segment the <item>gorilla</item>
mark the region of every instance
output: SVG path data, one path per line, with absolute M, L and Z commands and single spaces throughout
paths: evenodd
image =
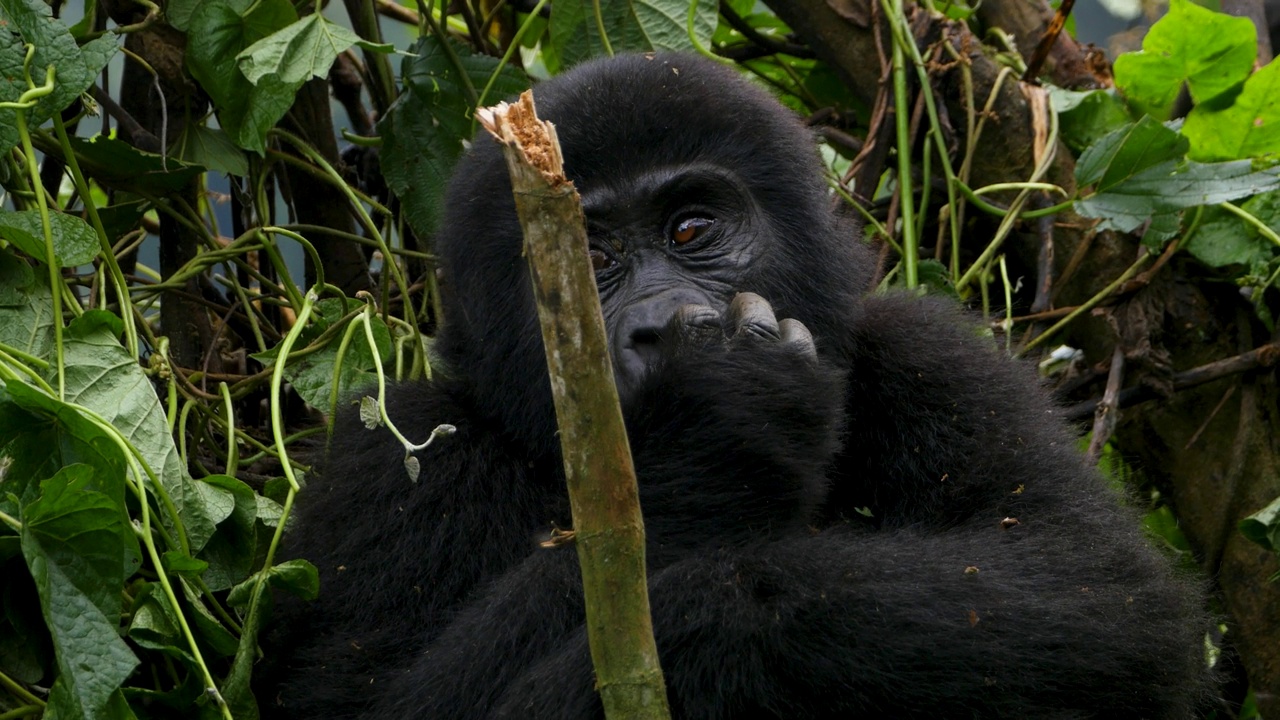
M 654 629 L 673 714 L 676 718 L 1059 717 L 1179 718 L 1192 716 L 1208 687 L 1201 591 L 1150 544 L 1114 490 L 1085 462 L 1028 368 L 1005 358 L 959 310 L 936 298 L 870 292 L 875 262 L 853 226 L 833 207 L 810 131 L 771 97 L 713 61 L 680 55 L 633 55 L 587 63 L 534 89 L 541 117 L 556 124 L 568 174 L 582 194 L 593 263 L 640 488 Z M 538 543 L 553 526 L 572 527 L 541 340 L 507 170 L 497 142 L 478 137 L 452 179 L 437 239 L 444 303 L 433 381 L 398 386 L 388 399 L 389 416 L 421 438 L 442 422 L 458 429 L 419 453 L 421 476 L 408 479 L 401 446 L 386 429 L 366 430 L 353 409 L 338 417 L 325 463 L 302 495 L 288 550 L 317 564 L 323 584 L 320 600 L 286 615 L 265 709 L 270 716 L 301 718 L 602 718 L 588 649 L 576 551 Z

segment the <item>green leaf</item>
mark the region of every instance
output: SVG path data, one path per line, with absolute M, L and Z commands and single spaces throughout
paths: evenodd
M 1107 135 L 1128 124 L 1130 120 L 1123 103 L 1114 90 L 1096 90 L 1080 92 L 1049 86 L 1050 95 L 1055 109 L 1059 115 L 1060 136 L 1069 147 L 1079 154 Z
M 250 608 L 243 622 L 242 631 L 231 669 L 220 689 L 223 698 L 234 717 L 249 720 L 256 720 L 259 716 L 257 705 L 250 684 L 250 679 L 258 651 L 258 635 L 270 617 L 273 607 L 273 599 L 267 582 L 258 583 L 255 575 L 236 589 L 247 586 L 250 596 L 244 604 Z
M 257 710 L 249 682 L 252 667 L 257 657 L 257 636 L 271 615 L 273 605 L 269 587 L 278 587 L 310 601 L 317 596 L 319 585 L 318 573 L 315 567 L 305 560 L 291 560 L 261 571 L 234 588 L 228 596 L 228 603 L 236 607 L 249 608 L 232 668 L 222 688 L 223 696 L 238 718 L 257 718 Z
M 1168 242 L 1180 233 L 1183 214 L 1182 210 L 1171 212 L 1158 212 L 1153 215 L 1149 224 L 1143 234 L 1141 240 L 1142 244 L 1153 252 L 1160 252 Z
M 150 202 L 143 200 L 129 200 L 97 209 L 107 238 L 113 244 L 119 240 L 124 234 L 135 230 L 145 215 L 151 208 Z
M 188 30 L 193 15 L 203 0 L 168 0 L 165 6 L 165 21 L 174 28 L 184 32 Z
M 1087 217 L 1102 218 L 1099 228 L 1130 232 L 1155 215 L 1202 205 L 1210 205 L 1250 196 L 1280 187 L 1280 168 L 1273 167 L 1255 170 L 1249 161 L 1207 164 L 1192 162 L 1181 164 L 1169 160 L 1131 176 L 1102 192 L 1085 197 L 1076 203 L 1076 212 Z
M 1241 533 L 1254 542 L 1272 551 L 1280 551 L 1280 497 L 1261 510 L 1240 521 L 1238 526 Z
M 24 70 L 25 46 L 29 44 L 36 48 L 29 67 L 31 79 L 37 86 L 44 84 L 47 67 L 54 66 L 56 70 L 54 90 L 25 111 L 29 128 L 35 128 L 69 105 L 92 84 L 94 79 L 118 49 L 118 39 L 109 33 L 79 47 L 65 24 L 53 18 L 49 5 L 42 0 L 7 0 L 0 4 L 0 43 L 0 101 L 16 102 L 29 88 Z M 0 108 L 0 154 L 6 153 L 19 143 L 15 109 Z
M 1214 102 L 1197 105 L 1188 116 L 1181 132 L 1191 140 L 1190 158 L 1202 161 L 1231 160 L 1257 157 L 1280 152 L 1280 63 L 1272 62 L 1247 79 L 1242 92 L 1229 106 L 1218 108 Z
M 458 42 L 448 41 L 459 65 L 454 64 L 448 51 L 433 34 L 419 39 L 412 49 L 413 55 L 404 58 L 401 70 L 406 90 L 378 125 L 384 143 L 380 155 L 381 168 L 389 187 L 401 201 L 407 219 L 418 236 L 429 237 L 438 225 L 446 182 L 472 133 L 472 115 L 477 97 L 499 65 L 496 59 L 473 54 Z M 497 78 L 485 103 L 513 96 L 527 87 L 527 82 L 515 71 L 507 66 Z
M 239 642 L 238 638 L 230 633 L 208 607 L 200 591 L 186 578 L 179 578 L 186 605 L 191 611 L 187 613 L 188 620 L 193 620 L 196 634 L 209 644 L 220 656 L 229 657 L 236 653 Z
M 115 189 L 129 192 L 162 195 L 170 194 L 183 189 L 202 174 L 203 168 L 182 162 L 178 159 L 141 151 L 123 141 L 98 135 L 92 138 L 70 137 L 71 145 L 86 175 L 103 184 Z
M 309 601 L 319 596 L 319 578 L 318 571 L 314 565 L 304 559 L 294 559 L 274 565 L 266 570 L 265 578 L 270 586 L 284 590 L 301 599 Z M 247 608 L 263 571 L 260 571 L 233 588 L 228 596 L 227 601 L 232 607 Z
M 5 287 L 0 292 L 0 342 L 39 358 L 47 358 L 54 339 L 52 300 L 47 278 L 35 273 L 28 265 L 6 249 L 0 248 L 0 287 Z
M 179 550 L 171 550 L 162 554 L 161 559 L 164 569 L 168 572 L 184 576 L 197 577 L 210 567 L 207 562 L 192 557 L 183 553 Z
M 234 144 L 222 129 L 209 128 L 198 124 L 190 123 L 185 125 L 172 153 L 185 162 L 203 166 L 211 171 L 240 176 L 247 176 L 249 169 L 248 159 L 242 150 Z
M 1104 192 L 1148 169 L 1168 161 L 1182 159 L 1188 146 L 1188 141 L 1173 130 L 1149 117 L 1143 117 L 1139 121 L 1116 130 L 1105 136 L 1081 155 L 1076 168 L 1076 181 L 1079 186 L 1096 185 L 1096 192 Z
M 266 134 L 292 105 L 294 96 L 301 83 L 290 84 L 273 75 L 262 76 L 256 84 L 249 81 L 240 70 L 238 55 L 256 42 L 297 21 L 297 14 L 288 0 L 263 0 L 251 4 L 248 0 L 209 0 L 200 4 L 190 18 L 186 59 L 189 70 L 211 97 L 218 112 L 219 124 L 238 146 L 264 155 Z
M 60 267 L 75 267 L 89 263 L 98 255 L 101 245 L 95 232 L 81 218 L 50 210 L 49 215 L 55 258 Z M 0 237 L 11 242 L 33 258 L 43 262 L 46 256 L 43 226 L 39 211 L 34 210 L 0 212 Z
M 1184 244 L 1183 249 L 1210 267 L 1225 267 L 1235 265 L 1249 267 L 1270 261 L 1277 253 L 1277 248 L 1258 233 L 1255 227 L 1234 214 L 1220 208 L 1205 208 L 1203 218 L 1197 230 Z M 1273 230 L 1280 231 L 1280 192 L 1269 192 L 1252 197 L 1242 205 L 1242 209 L 1256 217 Z
M 234 500 L 226 490 L 192 480 L 181 460 L 169 431 L 165 414 L 150 380 L 138 364 L 120 344 L 111 325 L 102 322 L 103 311 L 90 311 L 70 324 L 64 345 L 66 400 L 93 410 L 121 431 L 157 475 L 177 510 L 185 528 L 192 552 L 200 551 L 213 535 L 216 525 L 230 515 L 234 508 Z M 164 512 L 160 517 L 171 532 L 177 531 L 172 519 Z
M 1185 81 L 1195 103 L 1205 102 L 1233 88 L 1248 76 L 1257 55 L 1257 43 L 1254 26 L 1248 18 L 1233 17 L 1202 8 L 1187 0 L 1172 0 L 1169 12 L 1153 25 L 1144 39 L 1142 52 L 1122 54 L 1114 63 L 1115 83 L 1134 106 L 1158 119 L 1168 119 L 1177 94 Z
M 245 78 L 256 86 L 264 77 L 273 76 L 280 82 L 299 85 L 314 77 L 325 78 L 337 56 L 361 39 L 352 31 L 332 23 L 317 13 L 305 17 L 252 44 L 237 55 L 238 65 Z
M 590 58 L 606 54 L 606 49 L 600 34 L 601 21 L 613 52 L 646 52 L 654 50 L 629 0 L 589 0 L 565 0 L 556 3 L 551 14 L 549 40 L 550 49 L 563 67 L 568 67 Z M 600 11 L 600 20 L 594 15 L 597 5 Z M 651 17 L 651 24 L 661 24 Z
M 7 252 L 0 251 L 0 308 L 13 307 L 19 307 L 25 305 L 36 281 L 34 270 L 28 263 Z M 4 321 L 5 311 L 0 309 L 0 322 Z M 0 222 L 4 219 L 5 215 L 0 215 Z
M 221 489 L 234 499 L 234 509 L 218 526 L 214 535 L 200 552 L 200 559 L 208 561 L 209 567 L 203 577 L 209 588 L 215 591 L 226 589 L 248 577 L 254 563 L 257 548 L 255 525 L 258 509 L 255 492 L 244 483 L 227 475 L 211 475 L 199 481 Z
M 187 652 L 180 628 L 179 620 L 158 583 L 146 583 L 135 596 L 131 612 L 132 618 L 127 631 L 129 638 L 144 648 L 157 650 L 193 663 L 194 659 Z
M 49 699 L 50 710 L 62 710 L 57 717 L 107 717 L 112 697 L 139 662 L 121 639 L 118 630 L 121 605 L 120 590 L 124 577 L 120 560 L 124 552 L 126 528 L 118 504 L 105 494 L 93 489 L 94 468 L 84 465 L 71 465 L 40 484 L 41 496 L 23 508 L 22 549 L 38 588 L 44 617 L 53 637 L 59 671 Z
M 39 492 L 38 481 L 70 465 L 83 464 L 93 468 L 94 489 L 112 499 L 118 507 L 122 522 L 128 523 L 124 502 L 124 460 L 120 450 L 108 436 L 79 411 L 19 381 L 8 381 L 0 391 L 0 456 L 8 459 L 4 482 L 8 503 L 26 504 L 34 501 Z M 126 574 L 132 573 L 140 564 L 140 555 L 136 539 L 129 533 L 121 562 Z
M 328 343 L 321 348 L 289 362 L 284 374 L 293 387 L 308 404 L 328 413 L 333 382 L 333 371 L 343 333 L 336 333 L 328 339 Z M 363 330 L 357 329 L 347 348 L 337 383 L 339 398 L 346 397 L 350 392 L 367 386 L 376 382 L 376 365 Z M 302 332 L 299 347 L 307 347 L 359 306 L 343 298 L 325 298 L 316 303 L 315 321 Z M 374 317 L 370 321 L 379 359 L 385 364 L 390 363 L 393 348 L 390 329 L 380 317 Z M 269 366 L 277 361 L 280 344 L 265 352 L 253 354 L 254 358 Z
M 704 48 L 709 48 L 718 22 L 718 3 L 713 0 L 636 0 L 633 6 L 636 18 L 650 46 L 655 50 L 678 51 L 696 51 L 694 40 Z M 689 37 L 691 23 L 693 38 Z
M 10 380 L 0 385 L 0 456 L 9 460 L 4 476 L 4 490 L 24 504 L 34 501 L 39 493 L 38 482 L 73 464 L 84 464 L 93 468 L 97 491 L 119 500 L 123 519 L 124 477 L 124 459 L 118 446 L 101 430 L 77 410 L 20 381 Z

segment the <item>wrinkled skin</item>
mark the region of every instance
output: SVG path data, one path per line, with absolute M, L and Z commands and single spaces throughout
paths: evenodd
M 856 232 L 833 213 L 810 135 L 789 112 L 727 70 L 697 58 L 629 56 L 586 65 L 535 89 L 540 115 L 556 123 L 569 174 L 583 195 L 594 264 L 642 497 L 654 630 L 676 717 L 1190 717 L 1206 689 L 1200 591 L 1144 540 L 1134 517 L 1080 456 L 1028 369 L 1001 356 L 956 309 L 935 299 L 865 294 L 874 266 Z M 398 425 L 423 436 L 441 422 L 459 430 L 419 454 L 423 473 L 415 484 L 404 475 L 401 448 L 385 430 L 366 431 L 352 410 L 339 417 L 328 459 L 303 496 L 287 548 L 320 567 L 322 598 L 307 607 L 286 605 L 258 694 L 270 716 L 319 718 L 598 718 L 575 551 L 537 546 L 552 526 L 571 527 L 540 337 L 504 163 L 495 144 L 482 137 L 455 173 L 439 238 L 445 311 L 436 381 L 397 387 L 387 409 Z

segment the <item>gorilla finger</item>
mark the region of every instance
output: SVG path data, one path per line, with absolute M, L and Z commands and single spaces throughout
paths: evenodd
M 810 332 L 804 324 L 794 319 L 788 318 L 780 321 L 779 326 L 782 342 L 786 345 L 790 346 L 809 358 L 816 359 L 816 344 Z
M 780 336 L 778 322 L 771 306 L 764 298 L 754 293 L 739 293 L 730 304 L 729 319 L 735 336 L 746 334 L 765 339 L 777 340 Z

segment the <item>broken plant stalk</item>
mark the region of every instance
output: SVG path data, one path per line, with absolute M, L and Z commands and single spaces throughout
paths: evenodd
M 646 580 L 645 539 L 635 474 L 614 380 L 579 195 L 563 171 L 561 153 L 554 126 L 537 118 L 531 93 L 525 92 L 516 102 L 478 110 L 480 123 L 503 144 L 525 245 L 544 344 L 557 418 L 574 526 L 573 536 L 581 566 L 589 646 L 607 719 L 664 719 L 670 716 L 652 628 Z

